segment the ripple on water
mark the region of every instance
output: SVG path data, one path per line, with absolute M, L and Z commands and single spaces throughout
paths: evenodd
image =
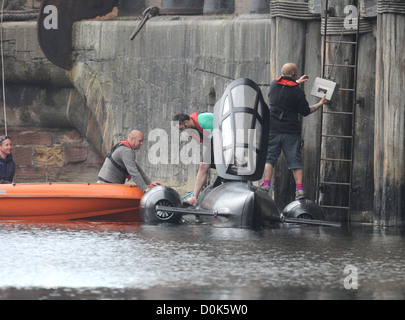
M 234 296 L 248 298 L 272 297 L 275 290 L 286 295 L 302 290 L 312 297 L 318 292 L 333 292 L 337 298 L 346 292 L 343 287 L 344 269 L 349 264 L 358 267 L 359 292 L 365 292 L 367 296 L 402 296 L 405 288 L 405 272 L 402 267 L 405 256 L 403 235 L 361 229 L 358 233 L 319 227 L 285 227 L 258 231 L 241 229 L 215 228 L 203 225 L 157 226 L 122 224 L 85 223 L 57 224 L 25 224 L 1 223 L 0 228 L 0 288 L 58 290 L 54 294 L 69 298 L 69 289 L 76 294 L 127 296 L 129 292 L 156 294 L 155 288 L 176 298 L 190 291 L 202 294 L 207 293 L 209 297 L 227 295 L 231 291 Z

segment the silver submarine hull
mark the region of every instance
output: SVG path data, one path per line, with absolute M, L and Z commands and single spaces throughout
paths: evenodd
M 240 228 L 259 228 L 269 226 L 274 223 L 280 222 L 280 213 L 274 201 L 266 192 L 246 182 L 231 181 L 231 182 L 222 183 L 215 187 L 211 185 L 205 189 L 200 196 L 195 207 L 182 207 L 182 200 L 180 195 L 173 189 L 169 187 L 159 186 L 152 189 L 145 194 L 141 201 L 140 209 L 143 221 L 150 223 L 173 222 L 179 222 L 183 216 L 190 215 L 196 215 L 200 217 L 202 221 L 211 225 L 219 227 Z
M 248 183 L 233 181 L 214 186 L 207 187 L 199 198 L 196 207 L 183 207 L 181 197 L 173 188 L 162 186 L 157 186 L 146 193 L 141 200 L 140 211 L 143 221 L 150 224 L 169 223 L 179 223 L 183 220 L 183 216 L 192 215 L 198 216 L 203 222 L 216 227 L 237 228 L 247 228 L 256 229 L 277 227 L 281 224 L 286 223 L 294 224 L 333 227 L 342 227 L 340 222 L 324 221 L 324 215 L 320 207 L 310 200 L 306 199 L 293 201 L 280 213 L 275 202 L 266 192 Z
M 275 222 L 279 222 L 280 213 L 273 199 L 264 191 L 246 182 L 233 181 L 224 183 L 216 187 L 208 188 L 201 195 L 198 204 L 201 209 L 225 214 L 216 216 L 208 215 L 206 218 L 209 224 L 221 227 L 242 228 L 258 228 L 267 226 Z

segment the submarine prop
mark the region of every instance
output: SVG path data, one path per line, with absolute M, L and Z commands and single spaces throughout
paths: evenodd
M 150 190 L 141 198 L 140 211 L 143 221 L 150 223 L 170 222 L 175 223 L 180 222 L 184 215 L 195 215 L 214 226 L 236 228 L 257 228 L 266 227 L 279 223 L 293 223 L 340 227 L 340 223 L 325 221 L 322 211 L 317 205 L 308 199 L 298 200 L 291 203 L 280 213 L 276 204 L 266 191 L 253 185 L 252 182 L 260 180 L 263 174 L 268 146 L 269 118 L 269 108 L 264 100 L 259 86 L 251 80 L 246 78 L 240 78 L 229 84 L 220 100 L 214 106 L 214 129 L 212 135 L 215 164 L 218 175 L 214 183 L 202 191 L 195 206 L 187 207 L 183 205 L 181 196 L 172 188 L 165 186 L 157 186 Z

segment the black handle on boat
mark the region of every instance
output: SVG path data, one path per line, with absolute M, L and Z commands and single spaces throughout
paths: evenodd
M 213 217 L 220 216 L 229 217 L 230 215 L 229 210 L 225 209 L 213 210 L 208 210 L 193 208 L 183 208 L 164 206 L 157 205 L 155 208 L 157 212 L 158 211 L 169 212 L 177 214 L 192 214 L 210 216 L 215 216 Z
M 280 221 L 283 223 L 291 223 L 304 224 L 320 226 L 336 227 L 340 228 L 341 227 L 341 223 L 337 222 L 329 221 L 318 220 L 310 219 L 290 218 L 286 218 L 282 213 L 280 216 Z

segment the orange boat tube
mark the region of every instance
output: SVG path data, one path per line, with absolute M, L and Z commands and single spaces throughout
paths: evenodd
M 91 220 L 128 221 L 141 222 L 139 210 L 139 204 L 143 194 L 141 190 L 135 185 L 97 184 L 73 183 L 39 183 L 37 184 L 0 184 L 0 220 L 20 220 L 51 221 L 74 220 L 82 219 Z

